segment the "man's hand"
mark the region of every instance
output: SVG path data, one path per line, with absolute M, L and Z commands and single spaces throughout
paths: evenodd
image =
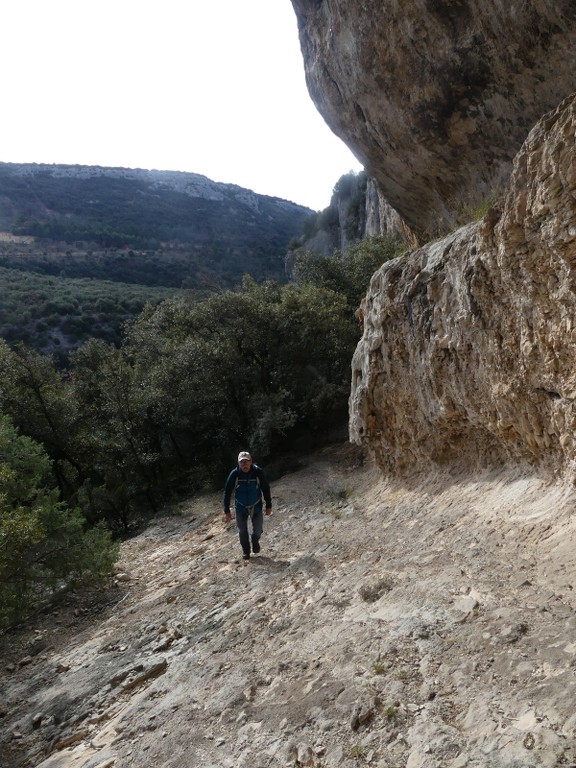
M 230 511 L 226 512 L 224 512 L 224 518 L 225 522 L 229 522 L 232 520 L 232 516 Z
M 272 515 L 272 508 L 270 507 L 265 509 L 265 514 L 268 516 Z

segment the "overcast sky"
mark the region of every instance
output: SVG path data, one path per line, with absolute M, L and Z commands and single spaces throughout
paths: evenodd
M 319 211 L 328 205 L 333 186 L 341 175 L 361 167 L 346 146 L 331 132 L 315 108 L 306 89 L 295 16 L 290 0 L 4 0 L 0 3 L 0 65 L 3 109 L 0 124 L 0 161 L 83 164 L 189 171 L 303 204 Z

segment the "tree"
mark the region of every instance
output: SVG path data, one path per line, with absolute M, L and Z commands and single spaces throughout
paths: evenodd
M 351 310 L 355 311 L 366 291 L 373 273 L 384 263 L 401 255 L 406 247 L 398 238 L 373 236 L 354 244 L 344 253 L 336 251 L 330 256 L 322 256 L 309 252 L 298 257 L 293 269 L 293 276 L 298 285 L 311 284 L 324 287 L 345 295 Z
M 129 332 L 127 348 L 136 368 L 142 388 L 153 394 L 150 414 L 165 448 L 173 447 L 173 458 L 194 468 L 205 477 L 210 468 L 221 473 L 239 447 L 249 446 L 262 457 L 269 456 L 278 443 L 303 428 L 321 431 L 337 417 L 345 420 L 350 375 L 350 360 L 357 336 L 354 320 L 343 295 L 315 286 L 281 286 L 271 281 L 260 285 L 246 277 L 240 291 L 220 293 L 202 302 L 189 305 L 182 301 L 170 301 L 145 312 Z
M 111 568 L 117 556 L 117 547 L 111 543 L 110 536 L 101 528 L 85 529 L 81 513 L 58 500 L 58 491 L 50 485 L 50 460 L 41 446 L 31 439 L 20 434 L 6 415 L 0 415 L 0 626 L 12 623 L 24 617 L 40 604 L 53 598 L 55 594 L 73 585 L 98 582 Z
M 72 354 L 71 390 L 81 417 L 76 436 L 77 451 L 90 459 L 90 468 L 85 467 L 85 478 L 79 498 L 93 521 L 104 516 L 110 526 L 127 532 L 135 519 L 146 508 L 156 511 L 161 488 L 160 453 L 156 435 L 148 414 L 153 405 L 150 392 L 142 384 L 134 367 L 124 352 L 97 340 L 91 340 Z
M 85 462 L 75 438 L 77 434 L 81 417 L 71 390 L 69 377 L 67 373 L 56 370 L 51 359 L 22 346 L 13 351 L 0 339 L 0 409 L 10 415 L 15 425 L 25 434 L 42 444 L 53 462 L 53 468 L 61 498 L 70 498 L 83 478 Z

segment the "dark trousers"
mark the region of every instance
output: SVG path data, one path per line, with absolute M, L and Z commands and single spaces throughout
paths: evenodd
M 247 509 L 240 507 L 236 507 L 235 514 L 240 544 L 245 555 L 249 555 L 251 551 L 250 538 L 254 541 L 258 541 L 263 531 L 263 513 L 262 504 L 258 504 L 254 509 L 251 517 Z M 250 518 L 252 531 L 250 535 Z

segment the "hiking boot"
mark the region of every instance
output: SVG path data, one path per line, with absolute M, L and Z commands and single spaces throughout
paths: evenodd
M 254 553 L 259 553 L 260 551 L 260 547 L 259 540 L 255 538 L 252 541 L 252 549 Z
M 246 560 L 250 560 L 250 553 L 246 554 L 243 554 L 243 560 L 248 561 Z

